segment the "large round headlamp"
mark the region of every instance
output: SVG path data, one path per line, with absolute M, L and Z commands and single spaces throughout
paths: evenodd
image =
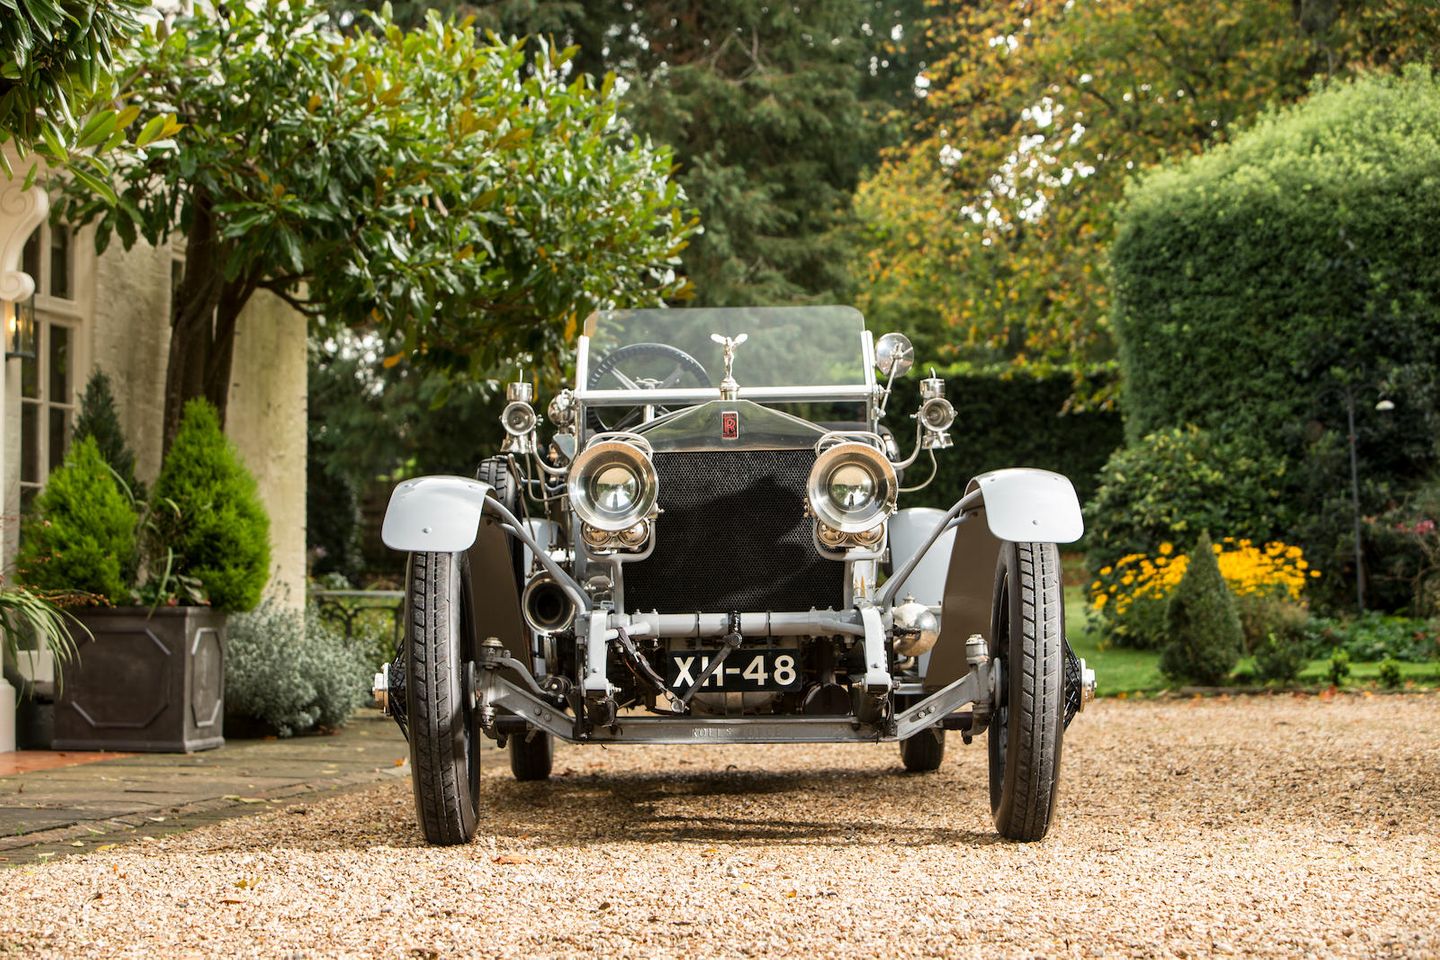
M 829 448 L 819 455 L 810 473 L 807 484 L 807 496 L 812 512 L 824 525 L 844 533 L 857 533 L 869 530 L 881 523 L 894 508 L 898 485 L 895 470 L 883 453 L 868 444 L 857 442 L 843 442 Z
M 591 446 L 576 457 L 567 479 L 567 488 L 572 507 L 583 522 L 596 529 L 611 532 L 623 531 L 649 516 L 654 508 L 658 491 L 658 476 L 648 456 L 634 445 L 621 441 L 602 441 Z

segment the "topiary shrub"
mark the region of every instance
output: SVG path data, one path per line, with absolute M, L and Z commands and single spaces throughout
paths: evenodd
M 284 737 L 319 727 L 336 727 L 346 722 L 356 709 L 368 700 L 373 668 L 361 651 L 348 647 L 343 635 L 323 622 L 313 607 L 304 614 L 267 600 L 255 610 L 234 616 L 229 621 L 226 654 L 225 699 L 227 720 L 256 722 Z
M 1222 684 L 1238 662 L 1243 642 L 1243 635 L 1233 597 L 1221 574 L 1208 533 L 1203 533 L 1192 553 L 1184 575 L 1171 598 L 1167 612 L 1168 642 L 1162 653 L 1160 669 L 1168 678 L 1210 686 Z
M 1162 429 L 1140 439 L 1136 444 L 1116 451 L 1101 470 L 1099 488 L 1086 508 L 1086 544 L 1088 566 L 1093 575 L 1125 556 L 1146 553 L 1162 542 L 1173 542 L 1183 552 L 1193 546 L 1200 532 L 1206 530 L 1246 535 L 1259 543 L 1277 536 L 1285 529 L 1285 465 L 1280 459 L 1237 439 L 1221 439 L 1194 426 Z
M 228 612 L 254 609 L 270 574 L 269 519 L 259 498 L 256 482 L 222 432 L 216 410 L 207 402 L 199 398 L 186 404 L 178 432 L 166 456 L 152 494 L 152 513 L 154 530 L 152 574 L 165 568 L 167 551 L 172 551 L 172 572 L 199 580 L 214 607 Z
M 86 437 L 73 444 L 62 465 L 52 473 L 23 523 L 16 565 L 21 582 L 43 592 L 80 592 L 100 596 L 113 603 L 127 602 L 134 575 L 137 512 L 117 483 L 93 438 Z
M 90 378 L 80 398 L 79 410 L 75 423 L 72 443 L 88 437 L 93 439 L 103 460 L 114 470 L 118 480 L 134 500 L 143 502 L 146 498 L 145 488 L 135 475 L 135 457 L 126 440 L 120 422 L 108 375 L 97 368 Z
M 1381 686 L 1387 689 L 1395 689 L 1401 686 L 1403 679 L 1399 662 L 1393 659 L 1388 658 L 1379 664 L 1377 675 Z
M 1435 232 L 1440 210 L 1440 83 L 1428 69 L 1412 67 L 1399 77 L 1374 75 L 1320 89 L 1299 105 L 1268 115 L 1228 144 L 1152 172 L 1128 191 L 1110 254 L 1114 306 L 1112 316 L 1123 377 L 1127 435 L 1134 441 L 1157 431 L 1193 423 L 1222 437 L 1239 437 L 1281 459 L 1291 482 L 1283 496 L 1297 524 L 1287 531 L 1327 573 L 1316 598 L 1336 607 L 1354 595 L 1354 571 L 1345 566 L 1352 550 L 1347 405 L 1356 410 L 1363 515 L 1378 515 L 1440 464 L 1440 258 Z M 1383 580 L 1375 584 L 1371 604 L 1404 605 L 1408 597 Z M 1367 541 L 1368 566 L 1383 570 L 1387 557 L 1383 546 Z M 1392 414 L 1374 409 L 1382 394 L 1396 404 Z

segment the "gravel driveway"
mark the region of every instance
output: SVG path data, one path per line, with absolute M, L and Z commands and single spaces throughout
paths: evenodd
M 1047 842 L 1022 847 L 997 841 L 989 825 L 984 750 L 952 738 L 946 763 L 937 774 L 901 775 L 895 746 L 561 748 L 550 784 L 515 784 L 497 753 L 484 774 L 489 829 L 467 848 L 427 849 L 413 824 L 409 792 L 403 782 L 53 863 L 0 872 L 0 945 L 25 955 L 212 956 L 638 956 L 1206 956 L 1218 954 L 1440 956 L 1440 696 L 1101 702 L 1077 720 L 1067 737 L 1060 819 Z

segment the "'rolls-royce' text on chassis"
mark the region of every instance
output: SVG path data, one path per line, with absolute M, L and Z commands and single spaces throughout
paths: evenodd
M 508 746 L 513 774 L 524 781 L 549 777 L 555 737 L 576 743 L 709 743 L 897 741 L 907 770 L 932 770 L 941 763 L 947 730 L 988 738 L 991 806 L 998 832 L 1013 840 L 1039 840 L 1053 821 L 1064 729 L 1093 693 L 1093 676 L 1067 648 L 1058 544 L 1079 539 L 1083 524 L 1074 489 L 1066 477 L 1033 468 L 1003 469 L 973 478 L 948 509 L 899 508 L 900 497 L 928 485 L 937 450 L 950 446 L 955 412 L 938 377 L 921 380 L 920 403 L 892 432 L 883 422 L 893 383 L 914 365 L 910 341 L 893 332 L 873 341 L 859 312 L 843 307 L 610 311 L 591 316 L 578 343 L 575 384 L 549 401 L 547 441 L 527 382 L 509 384 L 502 455 L 483 461 L 474 477 L 428 476 L 399 483 L 383 522 L 383 541 L 408 554 L 406 631 L 398 656 L 377 675 L 377 694 L 409 738 L 418 819 L 428 841 L 449 845 L 470 839 L 480 818 L 479 737 Z

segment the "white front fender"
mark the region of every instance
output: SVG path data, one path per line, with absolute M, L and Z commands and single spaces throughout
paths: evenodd
M 427 476 L 401 482 L 392 493 L 382 525 L 382 540 L 389 548 L 409 552 L 461 552 L 469 549 L 476 540 L 485 500 L 492 490 L 490 485 L 477 480 L 456 476 Z
M 1080 505 L 1071 481 L 1063 475 L 1035 468 L 1008 468 L 985 473 L 971 480 L 966 493 L 978 489 L 983 499 L 987 525 L 994 536 L 1001 541 L 1070 543 L 1082 537 L 1084 528 Z

